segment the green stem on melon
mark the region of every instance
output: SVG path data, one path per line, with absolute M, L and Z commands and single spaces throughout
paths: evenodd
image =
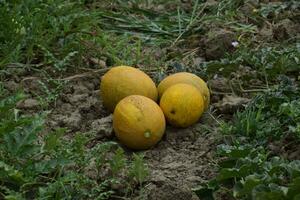
M 144 133 L 144 137 L 146 138 L 150 138 L 151 134 L 151 133 L 152 132 L 148 131 Z

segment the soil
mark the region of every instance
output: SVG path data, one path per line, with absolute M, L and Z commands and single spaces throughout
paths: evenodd
M 167 126 L 167 130 L 161 142 L 151 149 L 144 152 L 145 156 L 145 161 L 149 167 L 150 175 L 145 185 L 144 192 L 146 199 L 153 200 L 157 199 L 162 200 L 174 199 L 179 200 L 199 199 L 190 189 L 213 177 L 215 170 L 215 161 L 213 157 L 213 152 L 215 151 L 217 134 L 214 130 L 216 126 L 216 122 L 210 115 L 206 113 L 197 124 L 186 129 L 177 129 Z M 48 130 L 55 129 L 61 127 L 67 129 L 68 137 L 72 137 L 76 132 L 88 133 L 86 132 L 93 132 L 97 134 L 97 142 L 116 140 L 112 128 L 112 114 L 106 111 L 103 107 L 99 90 L 100 79 L 102 72 L 86 73 L 65 78 L 64 80 L 68 80 L 60 96 L 53 105 L 51 105 L 52 110 L 48 115 L 46 123 Z M 5 87 L 12 91 L 22 88 L 29 94 L 35 94 L 40 92 L 39 77 L 31 76 L 16 80 L 10 80 L 5 83 Z M 41 106 L 38 99 L 34 98 L 35 95 L 30 95 L 27 99 L 18 103 L 18 108 L 22 110 L 26 113 L 34 113 L 40 110 Z M 132 152 L 124 147 L 129 154 Z M 206 131 L 209 127 L 210 131 Z
M 213 60 L 218 59 L 224 57 L 225 53 L 230 53 L 234 51 L 233 41 L 234 42 L 238 41 L 237 40 L 237 36 L 232 32 L 227 30 L 221 29 L 213 29 L 206 33 L 207 37 L 201 41 L 202 45 L 205 50 L 205 56 L 207 60 Z

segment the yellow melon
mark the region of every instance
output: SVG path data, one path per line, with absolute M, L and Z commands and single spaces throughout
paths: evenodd
M 121 143 L 130 148 L 140 150 L 149 148 L 155 145 L 159 141 L 160 141 L 165 131 L 166 124 L 163 112 L 157 104 L 150 98 L 138 95 L 133 95 L 126 97 L 119 102 L 116 107 L 113 114 L 113 128 L 115 133 L 117 137 L 121 142 Z
M 172 125 L 176 127 L 187 127 L 197 122 L 203 113 L 204 111 L 204 101 L 202 95 L 197 88 L 189 84 L 180 83 L 172 86 L 167 89 L 163 94 L 160 100 L 160 106 L 168 122 Z
M 180 72 L 171 75 L 162 80 L 158 86 L 158 94 L 160 98 L 163 94 L 169 87 L 179 83 L 183 83 L 190 84 L 196 87 L 201 93 L 204 99 L 205 111 L 208 107 L 210 102 L 210 93 L 206 83 L 201 78 L 194 74 L 186 72 Z
M 100 88 L 101 94 L 103 101 L 104 106 L 109 110 L 113 112 L 116 105 L 121 99 L 130 95 L 140 95 L 148 97 L 157 102 L 158 95 L 156 86 L 152 79 L 146 74 L 142 71 L 136 68 L 128 66 L 117 66 L 109 70 L 101 79 L 101 83 Z

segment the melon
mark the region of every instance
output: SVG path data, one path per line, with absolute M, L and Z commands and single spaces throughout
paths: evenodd
M 203 113 L 204 111 L 204 101 L 202 95 L 197 88 L 189 84 L 180 83 L 172 86 L 167 89 L 163 94 L 160 100 L 160 106 L 166 118 L 167 122 L 173 126 L 185 128 L 197 122 Z
M 113 112 L 115 107 L 119 101 L 128 96 L 133 95 L 140 95 L 145 96 L 153 100 L 153 101 L 157 101 L 158 95 L 157 89 L 155 84 L 151 78 L 147 74 L 140 70 L 136 68 L 128 66 L 119 66 L 111 68 L 107 73 L 105 73 L 101 80 L 100 89 L 104 107 L 108 109 L 109 111 Z
M 139 95 L 132 95 L 122 99 L 117 105 L 114 111 L 113 116 L 113 128 L 116 136 L 120 141 L 123 144 L 129 148 L 138 150 L 149 149 L 160 141 L 165 131 L 166 123 L 163 112 L 157 104 L 151 99 L 147 97 Z
M 192 85 L 196 87 L 201 93 L 204 99 L 205 111 L 208 107 L 210 102 L 210 93 L 206 83 L 205 82 L 205 81 L 196 75 L 191 73 L 185 72 L 181 72 L 173 74 L 169 76 L 168 76 L 162 80 L 158 86 L 158 93 L 159 97 L 162 97 L 163 93 L 170 87 L 176 84 L 180 83 L 184 83 Z

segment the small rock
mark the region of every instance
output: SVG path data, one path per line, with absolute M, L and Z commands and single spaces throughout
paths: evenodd
M 32 109 L 36 108 L 40 105 L 38 101 L 34 99 L 27 99 L 25 100 L 24 100 L 20 102 L 17 104 L 17 108 L 22 109 Z

